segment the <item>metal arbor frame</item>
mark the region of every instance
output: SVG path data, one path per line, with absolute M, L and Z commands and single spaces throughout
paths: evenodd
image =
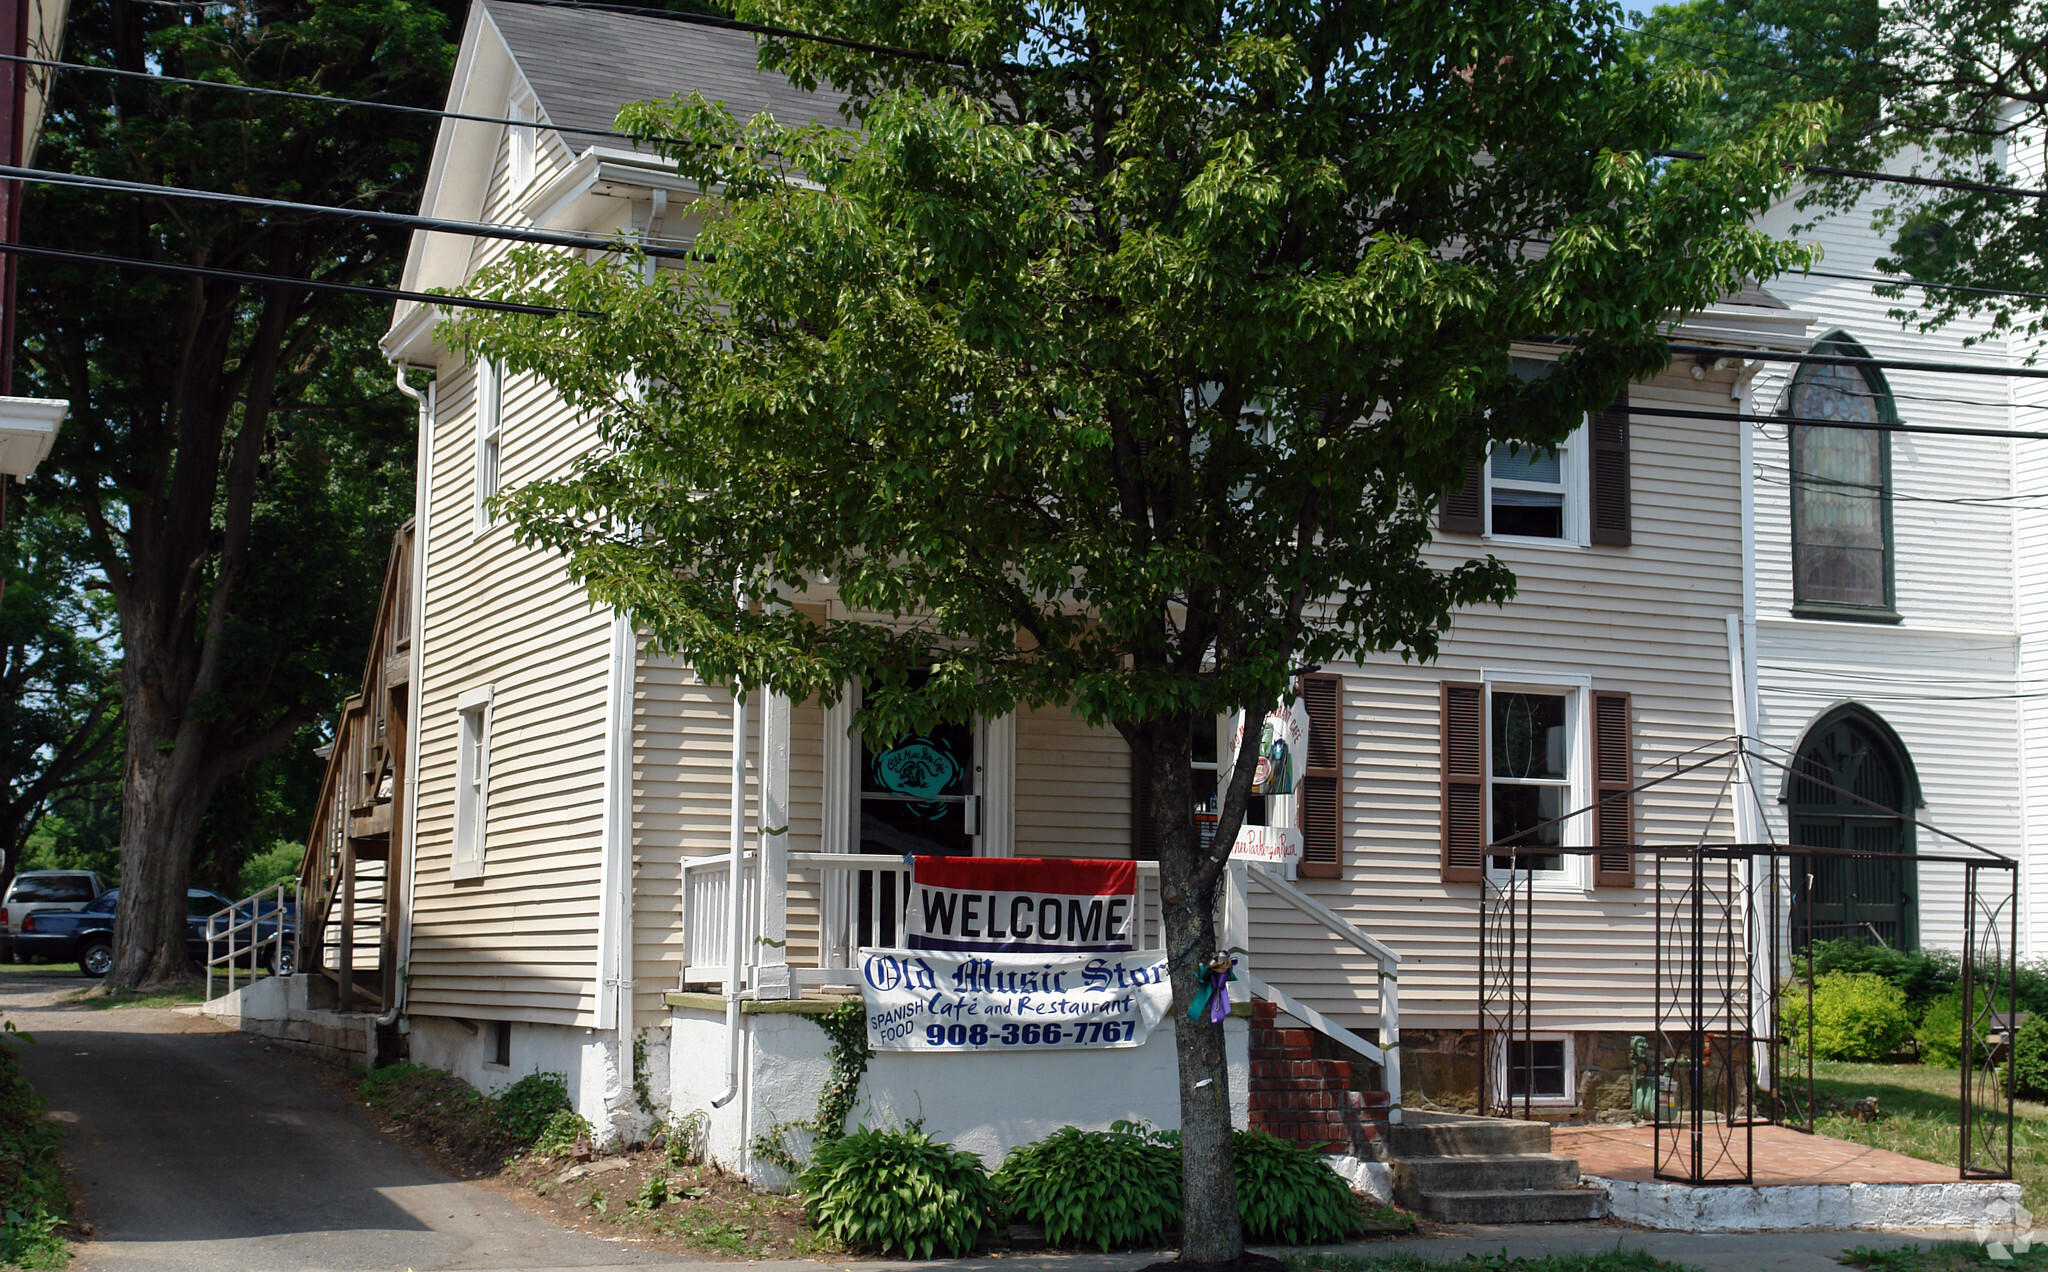
M 1791 966 L 1791 873 L 1812 857 L 1876 858 L 1876 852 L 1767 843 L 1710 843 L 1710 835 L 1732 792 L 1758 800 L 1753 763 L 1793 773 L 1793 765 L 1763 752 L 1756 741 L 1730 738 L 1717 754 L 1678 756 L 1669 772 L 1604 798 L 1621 798 L 1718 765 L 1725 769 L 1720 792 L 1693 844 L 1629 846 L 1651 865 L 1655 955 L 1653 1014 L 1646 1078 L 1654 1081 L 1654 1172 L 1658 1179 L 1691 1184 L 1746 1184 L 1754 1180 L 1754 1125 L 1764 1122 L 1812 1133 L 1816 1114 L 1810 1029 L 1797 1050 L 1787 1042 L 1782 1025 L 1781 979 Z M 2016 970 L 2018 869 L 2016 861 L 1805 773 L 1799 778 L 1954 842 L 1962 851 L 1914 854 L 1916 866 L 1961 868 L 1963 888 L 1962 996 L 1959 1179 L 2010 1179 L 2012 1170 L 2013 1087 L 2001 1046 L 1971 1040 L 2010 1034 Z M 1531 830 L 1517 843 L 1488 844 L 1480 889 L 1478 1009 L 1481 1111 L 1493 1116 L 1514 1116 L 1517 1086 L 1508 1070 L 1515 1040 L 1522 1042 L 1521 1116 L 1533 1112 L 1537 917 L 1534 871 L 1519 859 Z M 1545 855 L 1587 856 L 1616 847 L 1545 847 Z M 1591 812 L 1591 806 L 1565 813 L 1545 827 Z M 1803 984 L 1811 1020 L 1811 978 Z M 1812 888 L 1796 890 L 1812 906 Z

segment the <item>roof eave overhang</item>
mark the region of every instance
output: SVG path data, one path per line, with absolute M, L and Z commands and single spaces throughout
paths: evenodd
M 27 478 L 49 454 L 69 405 L 68 400 L 13 397 L 0 397 L 0 477 Z

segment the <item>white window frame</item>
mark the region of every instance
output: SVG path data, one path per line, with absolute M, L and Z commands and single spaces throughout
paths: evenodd
M 508 142 L 508 173 L 511 193 L 515 199 L 524 194 L 531 185 L 536 174 L 538 149 L 538 103 L 529 91 L 519 89 L 512 94 L 508 104 L 507 117 L 516 122 L 507 128 Z
M 1558 454 L 1561 480 L 1559 487 L 1504 479 L 1496 482 L 1491 463 L 1494 451 L 1507 449 L 1506 442 L 1490 447 L 1482 466 L 1482 502 L 1486 539 L 1508 543 L 1555 547 L 1587 547 L 1590 543 L 1590 526 L 1586 442 L 1587 420 L 1583 418 L 1569 436 L 1555 448 Z M 1563 536 L 1559 538 L 1498 534 L 1493 531 L 1493 495 L 1497 485 L 1502 490 L 1522 490 L 1563 494 Z
M 1481 671 L 1486 694 L 1482 706 L 1482 770 L 1485 776 L 1483 807 L 1487 845 L 1494 843 L 1492 702 L 1495 692 L 1525 692 L 1566 696 L 1566 735 L 1569 747 L 1565 808 L 1574 814 L 1561 823 L 1561 846 L 1565 848 L 1591 848 L 1592 817 L 1585 811 L 1591 803 L 1590 676 L 1527 670 Z M 1538 891 L 1590 894 L 1593 887 L 1593 863 L 1589 853 L 1564 853 L 1560 869 L 1533 871 L 1533 884 Z M 1496 868 L 1490 851 L 1484 865 L 1490 880 L 1506 881 L 1509 873 Z
M 472 537 L 487 533 L 494 523 L 487 501 L 500 490 L 503 455 L 503 376 L 499 365 L 487 359 L 478 359 L 474 365 L 474 393 L 475 445 Z
M 462 693 L 457 704 L 457 752 L 454 831 L 451 847 L 451 876 L 456 879 L 481 879 L 486 860 L 492 718 L 494 693 L 491 684 Z
M 1530 1094 L 1528 1101 L 1531 1108 L 1565 1108 L 1578 1106 L 1575 1040 L 1571 1033 L 1532 1031 L 1527 1038 L 1530 1043 L 1559 1042 L 1563 1043 L 1563 1093 L 1557 1096 Z M 1508 1063 L 1512 1044 L 1524 1041 L 1521 1035 L 1494 1034 L 1495 1046 L 1492 1061 L 1497 1090 L 1513 1104 L 1521 1104 L 1522 1095 L 1506 1095 L 1511 1089 Z

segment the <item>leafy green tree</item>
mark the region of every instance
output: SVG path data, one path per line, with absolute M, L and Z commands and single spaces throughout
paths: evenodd
M 79 519 L 118 613 L 125 736 L 120 900 L 114 987 L 184 978 L 184 895 L 195 846 L 216 791 L 333 711 L 359 673 L 388 542 L 409 504 L 412 414 L 374 353 L 383 307 L 355 298 L 220 279 L 34 263 L 23 267 L 22 326 L 31 391 L 71 399 L 71 414 L 39 493 Z M 100 176 L 360 208 L 416 208 L 431 128 L 326 106 L 70 74 L 58 80 L 38 155 L 45 167 Z M 66 56 L 96 65 L 428 106 L 440 104 L 452 59 L 449 0 L 284 0 L 207 6 L 116 0 L 73 11 Z M 343 220 L 56 187 L 39 189 L 27 203 L 26 240 L 101 254 L 351 282 L 390 282 L 403 259 L 407 236 Z
M 0 882 L 20 868 L 30 836 L 44 816 L 70 794 L 108 777 L 112 749 L 119 735 L 118 679 L 111 644 L 111 608 L 104 593 L 86 590 L 93 574 L 82 551 L 82 531 L 75 520 L 17 498 L 0 537 L 0 577 L 8 580 L 0 596 L 0 855 Z
M 1719 89 L 1700 102 L 1687 131 L 1697 140 L 1727 136 L 1785 104 L 1831 100 L 1842 106 L 1839 123 L 1808 161 L 1951 180 L 2039 188 L 2048 183 L 2042 140 L 2048 122 L 2048 0 L 1693 0 L 1659 7 L 1644 21 L 1637 52 L 1660 63 L 1714 69 Z M 2048 292 L 2048 203 L 1980 190 L 1872 184 L 1863 178 L 1816 175 L 1801 206 L 1826 213 L 1855 208 L 1890 244 L 1879 268 L 1910 282 L 1882 287 L 1879 294 L 1902 302 L 1892 315 L 1926 331 L 1968 314 L 1988 322 L 1991 336 L 2048 332 L 2040 294 Z M 1992 296 L 1968 287 L 2031 292 L 2036 296 Z
M 1508 598 L 1514 581 L 1499 561 L 1426 562 L 1436 501 L 1491 439 L 1553 444 L 1626 382 L 1666 364 L 1663 324 L 1800 258 L 1743 220 L 1783 180 L 1779 163 L 1817 141 L 1824 111 L 1793 112 L 1705 161 L 1661 169 L 1646 157 L 1675 139 L 1690 84 L 1629 61 L 1607 4 L 1559 0 L 1433 5 L 1014 6 L 966 0 L 756 0 L 740 16 L 952 60 L 918 60 L 805 41 L 769 42 L 764 58 L 798 78 L 846 87 L 861 131 L 736 120 L 694 95 L 622 114 L 703 191 L 702 263 L 644 279 L 637 263 L 522 251 L 480 282 L 492 292 L 604 312 L 605 318 L 461 317 L 443 337 L 541 377 L 602 425 L 605 444 L 565 478 L 515 490 L 503 501 L 523 538 L 564 552 L 571 575 L 713 679 L 830 701 L 860 680 L 864 727 L 884 735 L 937 720 L 1053 703 L 1121 731 L 1150 790 L 1176 1004 L 1184 1010 L 1213 951 L 1219 878 L 1247 807 L 1256 729 L 1232 768 L 1211 853 L 1202 852 L 1192 811 L 1191 740 L 1223 711 L 1266 709 L 1302 667 L 1393 652 L 1427 660 L 1456 608 Z M 1175 1018 L 1185 1177 L 1184 1261 L 1227 1262 L 1241 1253 L 1221 1026 Z M 1581 338 L 1547 379 L 1510 375 L 1510 342 L 1550 333 Z M 826 581 L 856 616 L 814 625 L 789 605 Z

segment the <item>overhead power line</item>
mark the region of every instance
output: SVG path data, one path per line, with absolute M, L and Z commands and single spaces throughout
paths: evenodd
M 354 220 L 369 224 L 588 250 L 615 251 L 635 246 L 647 256 L 675 260 L 703 260 L 693 249 L 635 241 L 631 243 L 590 236 L 365 209 L 352 209 L 212 191 L 205 191 L 92 176 L 0 165 L 0 177 L 173 199 L 181 199 Z
M 547 316 L 570 314 L 587 318 L 606 318 L 604 312 L 418 291 L 171 262 L 111 256 L 44 247 L 0 242 L 0 254 L 110 267 L 126 268 L 196 277 L 218 278 L 262 286 L 276 286 L 394 301 L 405 300 L 431 305 Z
M 1784 164 L 1784 167 L 1818 175 L 1885 183 L 1960 190 L 1966 192 L 2030 198 L 2048 197 L 2048 190 L 2022 188 L 1961 179 L 1928 177 L 1796 162 Z M 1692 161 L 1709 159 L 1708 155 L 1702 152 L 1677 150 L 1660 150 L 1655 157 Z M 536 2 L 536 0 L 516 0 L 516 2 Z
M 1977 437 L 2025 440 L 2048 440 L 2048 431 L 2031 431 L 1953 426 L 1811 419 L 1792 416 L 1710 412 L 1672 408 L 1637 406 L 1632 402 L 1627 409 L 1631 416 L 1740 422 L 1890 433 Z
M 2048 379 L 2048 368 L 2003 367 L 1985 364 L 1947 363 L 1897 359 L 1886 359 L 1828 354 L 1798 353 L 1675 343 L 1665 345 L 1670 353 L 1721 358 L 1739 358 L 1756 361 L 1849 366 L 2003 378 Z M 1576 346 L 1589 342 L 1579 337 L 1540 335 L 1520 338 L 1528 342 Z
M 425 118 L 533 128 L 555 132 L 633 141 L 675 141 L 668 138 L 643 138 L 615 130 L 572 126 L 543 121 L 521 120 L 394 103 L 202 79 L 177 77 L 96 65 L 58 61 L 12 54 L 0 54 L 0 61 L 54 69 L 145 81 L 156 84 L 202 89 L 354 109 L 376 111 Z
M 749 22 L 706 14 L 622 4 L 590 2 L 586 0 L 502 0 L 505 2 L 566 9 L 611 12 L 714 28 L 741 31 L 769 37 L 798 40 L 966 70 L 1034 71 L 1038 68 L 1012 63 L 976 64 L 963 59 L 916 50 L 800 31 L 789 28 Z

